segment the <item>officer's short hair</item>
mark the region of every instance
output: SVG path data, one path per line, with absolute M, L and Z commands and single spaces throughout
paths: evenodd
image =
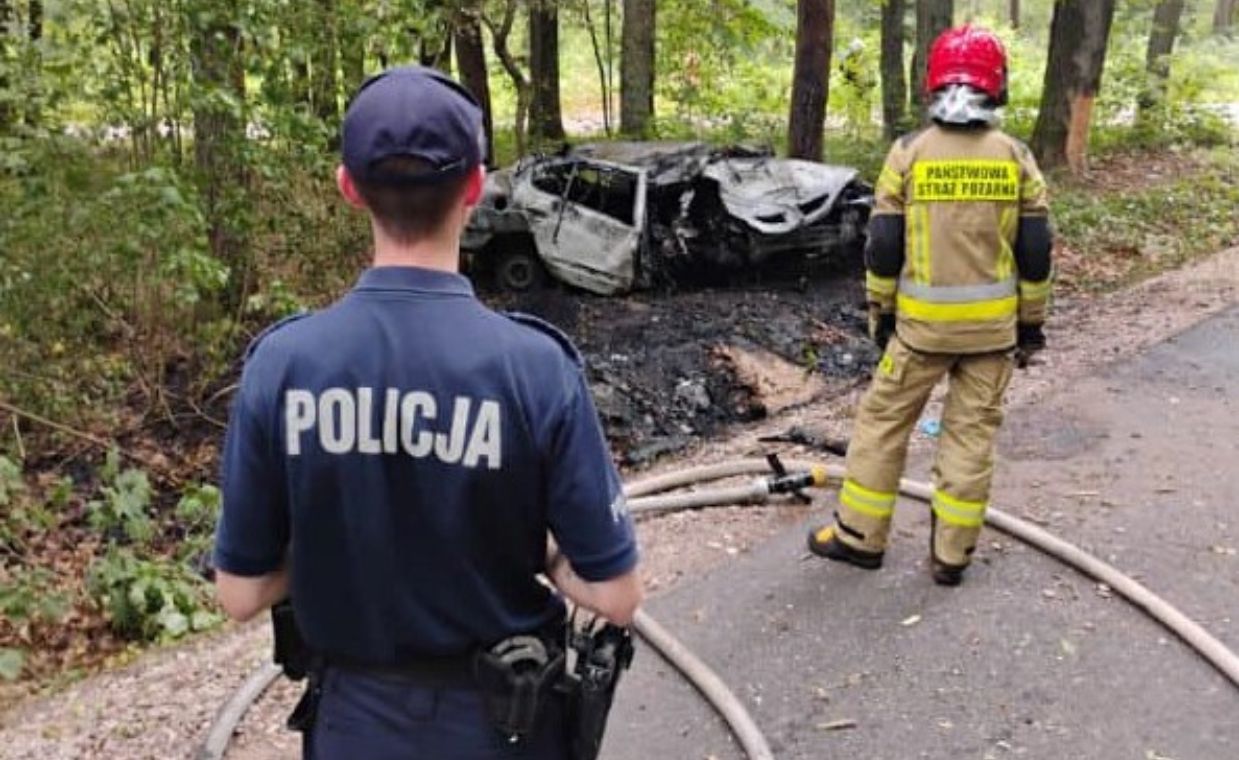
M 442 228 L 464 191 L 470 174 L 431 182 L 420 181 L 436 172 L 436 167 L 426 160 L 411 156 L 399 155 L 384 158 L 373 167 L 389 181 L 377 182 L 353 177 L 354 183 L 374 218 L 386 234 L 405 244 L 427 237 Z

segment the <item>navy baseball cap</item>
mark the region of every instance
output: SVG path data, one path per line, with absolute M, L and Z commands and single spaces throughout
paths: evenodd
M 353 96 L 343 120 L 341 145 L 343 164 L 355 179 L 380 184 L 432 183 L 459 178 L 484 160 L 485 139 L 481 109 L 474 97 L 460 84 L 438 70 L 418 65 L 390 69 L 368 79 Z M 376 167 L 381 161 L 394 156 L 414 157 L 430 163 L 432 170 L 416 177 L 386 174 Z

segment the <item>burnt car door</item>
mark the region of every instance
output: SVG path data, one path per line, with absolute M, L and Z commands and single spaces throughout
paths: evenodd
M 549 271 L 560 280 L 592 292 L 609 295 L 630 290 L 634 285 L 645 217 L 646 176 L 643 170 L 606 162 L 571 157 L 534 164 L 513 188 L 513 202 L 526 216 L 540 256 Z

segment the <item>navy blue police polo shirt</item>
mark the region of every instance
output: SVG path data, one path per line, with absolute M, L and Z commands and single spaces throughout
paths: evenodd
M 368 269 L 350 294 L 323 311 L 276 326 L 254 344 L 244 366 L 223 453 L 223 503 L 214 556 L 217 568 L 244 577 L 274 572 L 289 556 L 294 610 L 306 641 L 319 652 L 379 664 L 395 664 L 408 657 L 459 654 L 562 619 L 563 602 L 534 578 L 545 566 L 548 528 L 577 573 L 587 581 L 611 580 L 636 566 L 637 546 L 621 488 L 575 349 L 563 335 L 536 320 L 503 316 L 483 307 L 461 275 L 408 267 Z

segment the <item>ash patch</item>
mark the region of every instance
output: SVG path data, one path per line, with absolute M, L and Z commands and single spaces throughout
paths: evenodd
M 555 324 L 572 337 L 585 358 L 590 385 L 610 443 L 628 465 L 639 465 L 683 448 L 697 440 L 719 434 L 732 425 L 761 419 L 771 412 L 750 372 L 738 377 L 730 349 L 777 357 L 783 377 L 798 369 L 827 395 L 869 374 L 879 355 L 866 336 L 863 284 L 855 272 L 832 272 L 811 278 L 802 272 L 727 287 L 604 298 L 558 288 L 521 296 L 495 295 L 487 298 L 497 306 L 529 312 Z

